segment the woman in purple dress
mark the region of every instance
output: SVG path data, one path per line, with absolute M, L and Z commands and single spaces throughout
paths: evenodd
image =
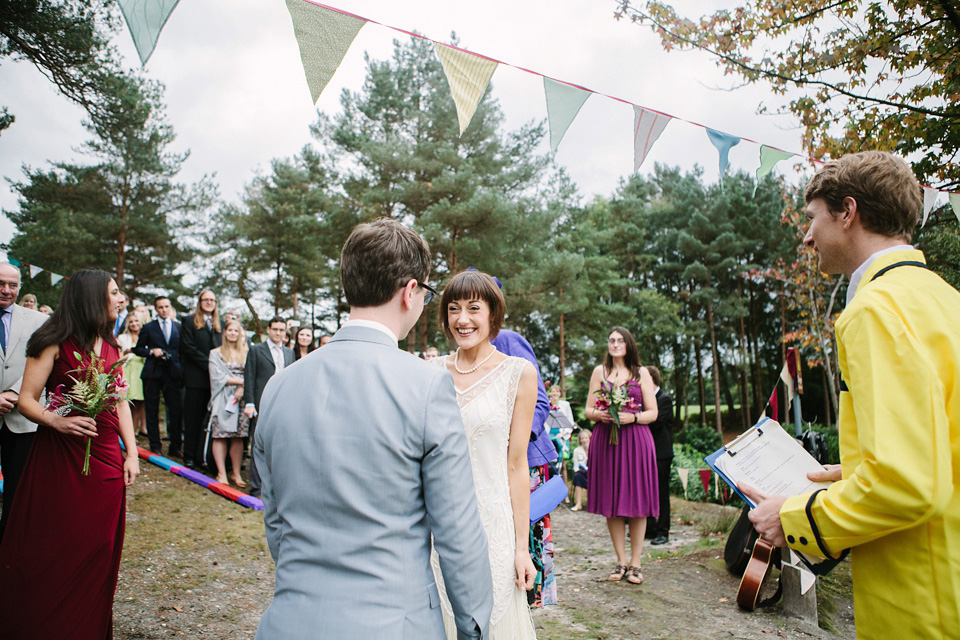
M 622 327 L 615 327 L 609 335 L 605 362 L 593 369 L 586 406 L 586 417 L 596 422 L 588 454 L 587 511 L 605 517 L 618 562 L 608 578 L 613 581 L 624 579 L 633 584 L 642 584 L 641 559 L 647 517 L 659 515 L 658 484 L 654 442 L 648 425 L 658 417 L 655 389 L 650 375 L 641 365 L 636 344 L 630 332 Z M 616 428 L 608 408 L 608 400 L 619 388 L 625 388 L 628 400 L 618 412 L 620 428 Z M 629 526 L 631 545 L 630 559 L 627 563 L 624 519 Z

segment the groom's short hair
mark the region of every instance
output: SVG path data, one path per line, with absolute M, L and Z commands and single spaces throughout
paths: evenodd
M 340 268 L 342 285 L 347 302 L 352 307 L 376 307 L 386 303 L 411 279 L 415 279 L 420 283 L 426 282 L 430 269 L 430 257 L 428 244 L 417 233 L 391 218 L 383 217 L 373 222 L 361 224 L 354 228 L 344 245 L 341 253 Z

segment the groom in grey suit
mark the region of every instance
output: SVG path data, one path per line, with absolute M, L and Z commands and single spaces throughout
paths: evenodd
M 487 637 L 492 604 L 492 586 L 486 539 L 478 511 L 466 439 L 450 374 L 396 347 L 415 324 L 434 291 L 425 283 L 430 267 L 430 254 L 422 237 L 393 220 L 386 218 L 356 227 L 343 247 L 340 267 L 344 293 L 350 306 L 350 317 L 325 348 L 315 351 L 272 377 L 263 393 L 253 452 L 261 474 L 266 536 L 276 567 L 276 595 L 258 625 L 257 639 L 438 640 L 444 638 L 439 596 L 429 559 L 432 533 L 460 639 Z

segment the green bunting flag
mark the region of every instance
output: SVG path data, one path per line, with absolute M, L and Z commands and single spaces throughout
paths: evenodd
M 762 178 L 769 174 L 777 163 L 794 155 L 793 153 L 784 151 L 765 145 L 761 145 L 760 152 L 760 165 L 756 172 L 756 180 L 753 191 L 753 196 L 755 196 L 757 189 Z
M 341 63 L 356 36 L 366 21 L 312 4 L 303 0 L 286 0 L 286 4 L 292 20 L 303 67 L 313 103 L 315 103 Z
M 142 65 L 145 65 L 155 49 L 160 33 L 179 0 L 119 0 L 120 7 L 136 48 Z
M 556 152 L 560 142 L 581 108 L 591 94 L 587 91 L 565 83 L 559 82 L 544 76 L 543 80 L 550 134 L 551 151 Z

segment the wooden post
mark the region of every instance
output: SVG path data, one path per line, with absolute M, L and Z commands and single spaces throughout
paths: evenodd
M 816 585 L 815 583 L 805 594 L 801 594 L 801 568 L 784 564 L 781 574 L 781 580 L 783 588 L 783 611 L 787 615 L 799 618 L 816 628 L 818 624 Z M 787 553 L 794 553 L 783 549 Z

